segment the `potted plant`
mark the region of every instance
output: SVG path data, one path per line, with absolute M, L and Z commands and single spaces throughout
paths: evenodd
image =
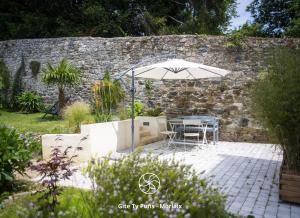
M 283 160 L 280 173 L 279 190 L 280 199 L 291 202 L 300 203 L 300 118 L 300 68 L 299 64 L 300 60 L 300 50 L 291 50 L 280 48 L 271 53 L 274 55 L 268 60 L 264 73 L 262 73 L 259 80 L 255 84 L 252 92 L 253 106 L 255 113 L 275 141 L 278 146 L 283 152 Z

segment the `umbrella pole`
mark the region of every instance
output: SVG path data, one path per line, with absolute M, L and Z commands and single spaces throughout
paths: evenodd
M 132 76 L 131 93 L 132 100 L 131 101 L 131 111 L 132 115 L 131 120 L 132 121 L 131 126 L 131 152 L 135 151 L 134 150 L 135 145 L 134 138 L 134 117 L 135 119 L 134 114 L 134 104 L 135 90 L 134 83 L 135 79 L 134 74 L 134 70 L 132 67 Z

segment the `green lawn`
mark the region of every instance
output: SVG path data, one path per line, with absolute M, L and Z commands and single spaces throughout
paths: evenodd
M 25 114 L 18 112 L 9 112 L 1 110 L 0 111 L 0 124 L 3 124 L 12 127 L 17 128 L 19 131 L 24 132 L 29 132 L 41 134 L 52 133 L 67 133 L 69 132 L 68 123 L 65 121 L 57 118 L 50 115 L 45 119 L 41 119 L 44 113 Z
M 58 198 L 60 203 L 58 210 L 61 208 L 64 209 L 74 210 L 75 208 L 78 212 L 79 217 L 88 217 L 88 213 L 87 211 L 88 207 L 85 203 L 85 199 L 90 195 L 89 191 L 79 189 L 75 188 L 64 188 L 63 192 L 62 193 Z M 11 202 L 6 204 L 3 209 L 0 209 L 0 218 L 16 218 L 21 216 L 17 216 L 17 212 L 22 208 L 26 208 L 30 202 L 34 202 L 36 201 L 38 196 L 36 195 L 27 194 L 27 195 L 20 196 L 15 199 Z

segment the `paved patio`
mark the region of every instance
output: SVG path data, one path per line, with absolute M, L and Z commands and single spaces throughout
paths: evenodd
M 227 209 L 233 213 L 243 215 L 253 215 L 257 218 L 263 217 L 267 218 L 271 217 L 286 218 L 300 218 L 300 205 L 296 205 L 282 202 L 278 199 L 278 189 L 279 171 L 282 159 L 282 153 L 275 149 L 273 145 L 267 144 L 242 143 L 222 142 L 215 146 L 211 145 L 201 150 L 195 148 L 185 151 L 182 147 L 178 146 L 174 149 L 166 149 L 161 142 L 149 145 L 144 147 L 144 152 L 152 152 L 158 154 L 163 158 L 167 158 L 175 155 L 175 159 L 180 159 L 187 164 L 192 164 L 196 171 L 216 185 L 228 196 L 227 205 Z
M 263 217 L 267 218 L 271 217 L 286 218 L 300 218 L 300 205 L 291 204 L 282 202 L 278 199 L 278 183 L 279 171 L 282 159 L 282 153 L 275 149 L 273 145 L 267 144 L 221 142 L 217 146 L 211 145 L 200 150 L 196 148 L 189 148 L 185 151 L 183 147 L 178 146 L 175 148 L 167 148 L 163 142 L 157 142 L 143 147 L 143 153 L 151 152 L 158 155 L 162 158 L 171 158 L 173 155 L 177 160 L 181 160 L 187 164 L 192 164 L 196 171 L 202 176 L 206 178 L 213 184 L 218 186 L 228 197 L 227 204 L 227 208 L 230 212 L 246 216 L 250 214 L 258 218 Z M 78 175 L 76 181 L 83 182 L 82 177 Z M 80 185 L 86 186 L 88 182 Z

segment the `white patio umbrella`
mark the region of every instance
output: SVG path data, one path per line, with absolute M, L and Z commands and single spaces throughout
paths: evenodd
M 197 79 L 217 77 L 222 77 L 229 73 L 229 71 L 222 69 L 201 64 L 190 62 L 180 59 L 172 59 L 167 61 L 135 69 L 134 72 L 135 77 L 160 80 L 179 79 Z M 131 76 L 131 72 L 127 73 Z
M 134 83 L 135 77 L 141 78 L 161 80 L 182 80 L 186 79 L 190 80 L 195 79 L 211 78 L 218 77 L 223 77 L 229 73 L 229 71 L 222 69 L 201 64 L 190 62 L 180 59 L 171 59 L 164 62 L 137 68 L 131 68 L 131 73 L 130 70 L 126 71 L 127 75 L 131 76 L 132 82 L 131 86 L 132 98 L 132 142 L 131 149 L 133 152 L 134 148 L 134 98 L 135 92 Z

